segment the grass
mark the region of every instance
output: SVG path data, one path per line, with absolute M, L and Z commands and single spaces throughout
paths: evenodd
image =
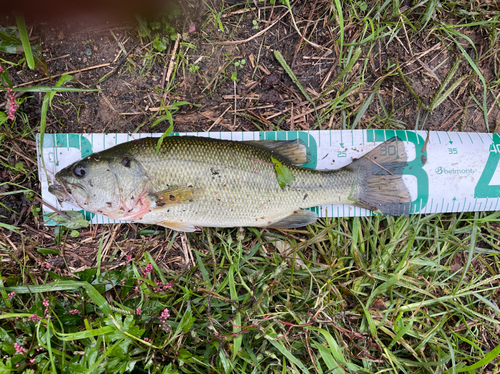
M 16 95 L 38 95 L 41 114 L 35 119 L 19 109 L 14 122 L 5 120 L 0 139 L 0 206 L 4 215 L 0 222 L 0 256 L 2 263 L 0 282 L 0 373 L 351 373 L 495 373 L 499 371 L 500 212 L 417 215 L 406 218 L 380 217 L 324 219 L 298 230 L 207 229 L 191 234 L 135 225 L 95 226 L 79 230 L 44 227 L 35 198 L 38 192 L 34 173 L 34 133 L 62 131 L 64 108 L 70 101 L 84 108 L 79 113 L 83 124 L 92 121 L 81 103 L 89 97 L 111 96 L 116 85 L 128 79 L 168 76 L 168 82 L 151 84 L 137 102 L 158 108 L 135 121 L 158 129 L 181 131 L 225 130 L 237 115 L 240 129 L 286 130 L 374 128 L 493 132 L 499 111 L 499 16 L 493 3 L 460 1 L 402 2 L 336 1 L 264 3 L 225 7 L 210 4 L 198 36 L 179 28 L 180 42 L 171 41 L 164 53 L 153 48 L 154 31 L 141 19 L 142 43 L 138 52 L 125 42 L 130 35 L 139 41 L 139 27 L 112 39 L 126 57 L 125 69 L 100 81 L 94 75 L 88 81 L 101 83 L 99 93 L 79 84 L 86 79 L 81 73 L 76 83 L 65 76 L 58 82 L 14 88 Z M 206 123 L 181 124 L 187 108 L 209 115 Z M 273 89 L 282 100 L 277 105 L 245 97 L 247 93 L 262 96 Z M 14 60 L 6 63 L 2 54 L 2 66 L 11 77 L 27 69 Z M 263 90 L 260 85 L 276 71 L 280 79 Z M 124 121 L 100 131 L 123 132 Z M 21 42 L 30 44 L 25 24 Z M 56 94 L 61 106 L 48 108 Z M 250 39 L 275 21 L 266 34 Z M 208 112 L 217 103 L 222 111 Z M 234 62 L 245 59 L 246 63 L 235 67 Z M 20 107 L 25 96 L 16 96 Z M 236 70 L 238 81 L 230 80 Z M 74 131 L 87 131 L 83 125 Z
M 474 213 L 455 217 L 451 215 L 415 216 L 408 218 L 363 218 L 326 220 L 294 234 L 260 232 L 254 229 L 217 230 L 205 229 L 202 233 L 186 235 L 184 241 L 192 252 L 193 265 L 181 272 L 166 271 L 148 254 L 139 262 L 132 256 L 112 270 L 88 269 L 68 277 L 49 271 L 41 285 L 26 286 L 20 277 L 9 277 L 4 280 L 2 321 L 3 350 L 10 353 L 13 367 L 20 362 L 22 368 L 37 367 L 40 372 L 51 372 L 51 361 L 56 363 L 58 372 L 92 372 L 98 367 L 110 373 L 140 365 L 147 372 L 162 372 L 169 365 L 185 372 L 277 372 L 297 370 L 301 372 L 378 372 L 383 368 L 397 372 L 434 372 L 445 369 L 468 371 L 467 366 L 496 360 L 499 348 L 496 342 L 498 307 L 494 301 L 498 294 L 498 214 Z M 275 249 L 284 241 L 292 249 L 285 258 Z M 14 355 L 14 341 L 26 348 L 24 355 Z M 166 308 L 171 316 L 163 323 L 160 317 Z M 173 236 L 165 241 L 170 248 L 177 238 Z M 19 265 L 27 273 L 23 258 L 17 258 Z M 42 316 L 40 321 L 28 321 L 32 315 Z M 34 357 L 36 364 L 28 363 Z

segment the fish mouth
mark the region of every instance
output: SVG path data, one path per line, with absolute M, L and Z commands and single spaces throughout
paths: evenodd
M 49 193 L 53 194 L 57 198 L 60 203 L 65 202 L 76 202 L 76 200 L 72 193 L 77 189 L 85 193 L 84 188 L 79 186 L 75 184 L 70 183 L 61 178 L 56 177 L 56 183 L 49 185 L 48 189 Z
M 54 185 L 49 185 L 48 189 L 49 193 L 53 194 L 58 200 L 60 202 L 70 201 L 71 199 L 70 195 L 64 187 L 63 185 L 57 184 L 52 184 Z

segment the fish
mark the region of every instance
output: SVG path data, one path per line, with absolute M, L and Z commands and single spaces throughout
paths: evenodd
M 87 211 L 100 214 L 114 220 L 129 221 L 163 226 L 177 231 L 192 232 L 203 227 L 242 227 L 293 228 L 302 227 L 317 221 L 317 214 L 308 208 L 326 204 L 347 204 L 394 216 L 408 216 L 411 205 L 411 197 L 402 177 L 408 156 L 403 142 L 396 137 L 388 140 L 346 166 L 335 170 L 317 170 L 300 166 L 308 162 L 307 148 L 298 141 L 235 141 L 189 136 L 171 136 L 165 138 L 157 151 L 158 138 L 144 138 L 126 142 L 88 156 L 60 170 L 55 176 L 55 183 L 49 186 L 49 191 L 61 202 L 69 202 Z M 277 179 L 276 162 L 289 169 L 295 179 L 282 188 Z

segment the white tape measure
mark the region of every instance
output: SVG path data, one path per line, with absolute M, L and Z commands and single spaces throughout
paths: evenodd
M 476 211 L 494 211 L 500 209 L 500 134 L 456 132 L 437 132 L 390 130 L 323 130 L 319 131 L 246 132 L 178 133 L 173 135 L 191 135 L 233 140 L 298 140 L 307 147 L 311 161 L 303 166 L 319 169 L 336 169 L 344 166 L 368 152 L 381 143 L 396 136 L 404 142 L 408 156 L 408 164 L 404 169 L 403 178 L 411 193 L 412 203 L 411 213 L 434 213 Z M 39 135 L 37 137 L 39 176 L 41 183 L 43 200 L 61 210 L 81 210 L 66 203 L 60 204 L 54 196 L 48 192 L 48 184 L 58 170 L 82 158 L 120 143 L 143 137 L 162 136 L 158 134 L 45 134 L 42 154 Z M 347 205 L 334 204 L 312 208 L 320 217 L 339 217 L 369 216 L 374 214 L 367 210 Z M 117 222 L 93 213 L 84 212 L 91 223 L 110 223 Z M 389 146 L 385 151 L 389 153 L 397 151 Z M 42 165 L 42 156 L 45 166 L 46 174 Z M 46 224 L 55 224 L 52 220 Z M 46 214 L 50 211 L 44 207 Z

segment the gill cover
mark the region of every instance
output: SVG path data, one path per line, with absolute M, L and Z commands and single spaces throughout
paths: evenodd
M 113 219 L 126 219 L 126 216 L 133 215 L 136 211 L 137 205 L 144 193 L 148 184 L 148 178 L 141 164 L 130 155 L 120 156 L 111 149 L 90 156 L 72 164 L 58 172 L 55 177 L 56 181 L 59 185 L 51 188 L 52 192 L 60 199 L 62 188 L 71 200 L 84 209 L 91 212 L 104 214 Z

